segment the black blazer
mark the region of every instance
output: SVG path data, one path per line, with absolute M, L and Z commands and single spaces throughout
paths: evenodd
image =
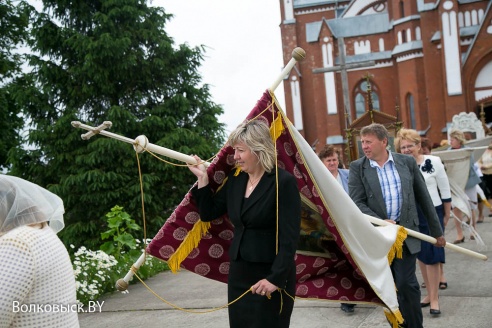
M 229 251 L 230 260 L 234 261 L 240 257 L 245 260 L 251 262 L 272 263 L 270 275 L 266 279 L 278 287 L 284 288 L 288 274 L 295 266 L 294 258 L 297 247 L 300 230 L 301 204 L 300 196 L 295 177 L 286 171 L 278 168 L 278 253 L 276 253 L 277 215 L 277 190 L 275 169 L 270 173 L 265 173 L 248 199 L 247 206 L 243 206 L 244 196 L 248 181 L 248 175 L 242 171 L 237 177 L 231 173 L 220 190 L 214 195 L 209 186 L 198 189 L 193 189 L 192 193 L 198 204 L 201 220 L 206 222 L 211 221 L 227 213 L 234 227 L 234 236 Z
M 433 204 L 424 179 L 413 157 L 408 155 L 392 153 L 393 159 L 401 181 L 402 197 L 402 205 L 400 219 L 400 225 L 412 230 L 419 231 L 418 227 L 419 223 L 417 208 L 418 204 L 424 215 L 428 223 L 430 231 L 430 235 L 434 237 L 441 237 L 443 233 Z M 350 163 L 349 184 L 349 193 L 354 202 L 360 209 L 364 213 L 383 220 L 387 219 L 387 214 L 382 192 L 378 176 L 377 169 L 370 166 L 369 160 L 365 156 Z M 421 248 L 421 241 L 409 236 L 405 241 L 405 243 L 412 254 L 419 252 Z

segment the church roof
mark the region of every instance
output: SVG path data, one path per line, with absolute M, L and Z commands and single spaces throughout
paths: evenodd
M 382 60 L 389 59 L 392 57 L 392 51 L 384 51 L 380 52 L 377 52 L 367 53 L 350 56 L 346 56 L 345 61 L 346 64 L 359 63 L 359 62 L 370 61 Z M 337 57 L 334 62 L 338 65 L 340 64 L 339 58 Z
M 294 0 L 293 3 L 293 7 L 296 8 L 301 8 L 313 6 L 328 4 L 335 4 L 339 2 L 340 1 L 334 0 Z
M 465 4 L 472 3 L 482 1 L 484 0 L 458 0 L 458 3 L 461 4 Z
M 332 33 L 335 38 L 342 37 L 349 37 L 367 35 L 382 33 L 386 32 L 390 30 L 390 23 L 388 13 L 383 13 L 377 14 L 359 16 L 340 19 L 325 20 Z
M 475 34 L 479 31 L 480 25 L 472 25 L 474 26 L 469 26 L 460 28 L 460 35 L 461 37 L 472 36 L 477 35 Z M 482 23 L 483 25 L 483 22 Z
M 433 3 L 425 3 L 425 1 L 423 0 L 417 0 L 417 7 L 419 12 L 430 11 L 436 9 L 438 6 L 440 1 L 438 0 Z
M 421 40 L 416 40 L 414 41 L 408 42 L 400 44 L 395 46 L 392 52 L 393 56 L 401 53 L 415 50 L 419 50 L 423 48 L 423 44 Z
M 306 23 L 306 41 L 309 42 L 316 42 L 318 41 L 323 21 L 317 21 L 310 23 Z
M 475 36 L 483 23 L 482 21 L 481 25 L 477 25 L 469 26 L 460 28 L 460 37 L 466 37 Z M 436 31 L 432 37 L 430 42 L 438 41 L 442 40 L 441 39 L 441 33 L 440 31 Z

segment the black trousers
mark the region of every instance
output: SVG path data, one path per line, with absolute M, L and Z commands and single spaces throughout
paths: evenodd
M 229 318 L 229 323 L 231 328 L 287 328 L 290 324 L 290 320 L 294 305 L 294 300 L 283 292 L 277 291 L 271 294 L 271 299 L 261 295 L 248 293 L 236 302 L 228 306 Z M 228 282 L 228 301 L 231 302 L 242 295 L 243 293 L 260 280 L 266 278 L 270 271 L 272 263 L 254 263 L 246 261 L 241 258 L 236 261 L 231 261 L 230 266 Z M 295 295 L 295 264 L 293 261 L 286 288 L 286 290 L 293 298 Z
M 411 254 L 404 243 L 403 250 L 403 254 L 402 259 L 395 258 L 391 266 L 391 268 L 397 290 L 397 297 L 399 304 L 399 308 L 404 319 L 404 327 L 411 328 L 423 328 L 423 317 L 420 302 L 421 295 L 420 288 L 416 275 L 416 264 L 417 254 Z

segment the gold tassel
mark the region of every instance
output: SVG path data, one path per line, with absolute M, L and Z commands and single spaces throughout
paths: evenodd
M 384 312 L 387 319 L 389 321 L 393 328 L 398 328 L 403 322 L 404 321 L 401 313 L 400 310 L 394 311 L 396 312 L 391 312 L 390 310 L 386 309 L 384 309 Z
M 407 237 L 407 233 L 404 227 L 400 226 L 397 233 L 396 239 L 390 250 L 387 255 L 388 259 L 388 263 L 391 265 L 395 257 L 400 259 L 402 258 L 403 248 L 403 244 L 405 240 Z
M 191 252 L 195 248 L 197 247 L 201 239 L 208 231 L 211 225 L 211 222 L 204 222 L 200 220 L 194 224 L 193 228 L 189 231 L 187 235 L 178 248 L 171 256 L 166 262 L 167 262 L 170 269 L 174 274 L 178 272 L 181 264 Z
M 272 122 L 270 129 L 270 134 L 273 141 L 274 142 L 276 142 L 277 138 L 280 136 L 284 129 L 283 122 L 282 124 L 282 119 L 280 115 L 278 115 L 276 119 Z

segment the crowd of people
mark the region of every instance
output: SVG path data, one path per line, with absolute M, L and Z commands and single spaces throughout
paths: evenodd
M 400 129 L 394 140 L 395 153 L 388 150 L 389 134 L 383 125 L 374 123 L 361 129 L 361 146 L 364 156 L 350 163 L 350 168 L 346 171 L 340 159 L 340 152 L 331 145 L 326 145 L 318 155 L 328 169 L 363 212 L 381 219 L 436 237 L 437 243 L 433 245 L 424 241 L 418 241 L 411 237 L 405 241 L 403 258 L 392 263 L 391 267 L 397 288 L 397 294 L 404 321 L 404 327 L 422 327 L 422 308 L 430 307 L 430 314 L 437 317 L 442 313 L 439 304 L 439 290 L 448 289 L 448 284 L 444 273 L 445 253 L 443 247 L 446 243 L 444 237 L 444 229 L 452 216 L 458 237 L 452 243 L 459 244 L 466 240 L 461 226 L 469 226 L 471 240 L 475 240 L 476 224 L 484 221 L 483 206 L 492 196 L 492 143 L 477 161 L 471 156 L 465 187 L 457 193 L 465 196 L 470 213 L 468 218 L 460 208 L 453 206 L 451 187 L 444 163 L 439 157 L 430 155 L 433 148 L 446 145 L 449 150 L 465 148 L 466 141 L 465 134 L 459 130 L 451 130 L 449 140 L 436 146 L 427 138 L 421 137 L 417 131 L 412 129 Z M 416 264 L 418 262 L 423 281 L 419 287 L 416 276 Z M 342 303 L 341 309 L 346 312 L 354 312 L 354 305 Z M 420 288 L 427 288 L 427 295 L 421 300 Z M 418 221 L 408 217 L 414 213 L 418 216 Z M 418 222 L 418 227 L 412 224 Z

